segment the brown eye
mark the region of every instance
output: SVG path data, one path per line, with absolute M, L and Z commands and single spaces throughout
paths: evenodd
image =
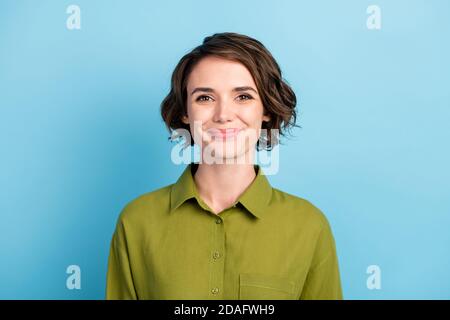
M 239 95 L 238 98 L 240 100 L 248 100 L 253 99 L 253 97 L 249 95 L 245 94 L 241 94 L 243 95 Z
M 206 101 L 210 101 L 211 99 L 211 97 L 203 95 L 199 96 L 196 100 L 197 101 L 203 102 Z

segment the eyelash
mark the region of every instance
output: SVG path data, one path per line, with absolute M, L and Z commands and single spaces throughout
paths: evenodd
M 242 94 L 237 97 L 247 97 L 244 99 L 240 99 L 243 100 L 249 100 L 253 99 L 253 97 L 247 94 Z M 208 98 L 213 99 L 210 96 L 203 95 L 199 96 L 196 100 L 196 101 L 200 101 L 202 102 L 207 100 L 202 100 L 202 98 Z
M 196 101 L 204 102 L 206 100 L 202 100 L 202 98 L 207 98 L 211 99 L 211 97 L 203 95 L 202 95 L 198 97 L 197 97 Z

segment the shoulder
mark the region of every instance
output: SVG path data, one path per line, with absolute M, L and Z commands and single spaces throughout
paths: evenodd
M 137 196 L 124 205 L 118 217 L 118 223 L 135 225 L 138 224 L 156 219 L 159 214 L 167 213 L 170 207 L 170 196 L 172 184 L 159 188 L 142 194 Z
M 313 202 L 305 198 L 295 195 L 289 193 L 276 188 L 271 188 L 273 189 L 271 202 L 271 206 L 276 208 L 285 215 L 288 221 L 298 222 L 299 224 L 306 225 L 310 228 L 320 230 L 327 227 L 329 223 L 327 218 L 323 211 Z

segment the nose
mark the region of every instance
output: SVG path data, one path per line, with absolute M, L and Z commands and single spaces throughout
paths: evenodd
M 232 121 L 234 118 L 234 113 L 230 105 L 226 101 L 222 100 L 220 102 L 216 104 L 216 109 L 215 109 L 213 121 L 216 122 L 221 123 L 225 123 L 228 121 Z

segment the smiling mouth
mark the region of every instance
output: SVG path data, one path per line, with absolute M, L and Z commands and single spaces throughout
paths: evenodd
M 223 129 L 215 128 L 212 128 L 207 130 L 207 132 L 212 136 L 218 139 L 231 139 L 236 137 L 239 133 L 239 132 L 243 130 L 244 129 L 238 128 L 227 128 Z

